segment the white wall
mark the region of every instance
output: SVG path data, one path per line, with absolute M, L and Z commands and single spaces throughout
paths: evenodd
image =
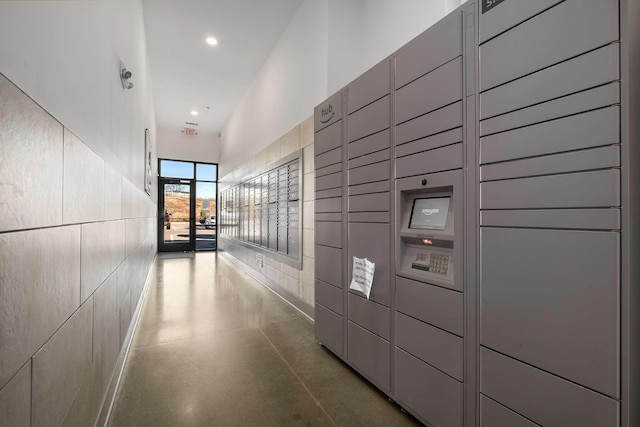
M 449 13 L 467 1 L 468 0 L 446 0 L 446 8 L 445 12 L 448 14 Z
M 281 39 L 222 132 L 220 164 L 221 176 L 236 168 L 313 113 L 313 108 L 322 101 L 418 35 L 460 4 L 464 0 L 397 0 L 392 2 L 387 0 L 306 0 L 297 12 Z
M 327 28 L 328 0 L 305 0 L 300 7 L 241 102 L 222 131 L 220 162 L 221 177 L 309 117 L 313 113 L 312 109 L 327 96 Z
M 363 23 L 362 16 L 365 0 L 329 0 L 328 43 L 328 95 L 335 93 L 351 81 L 364 70 L 363 65 Z
M 144 129 L 149 127 L 155 135 L 155 124 L 147 57 L 141 1 L 120 0 L 95 2 L 35 1 L 18 1 L 0 2 L 0 71 L 115 168 L 137 185 L 143 189 Z M 132 72 L 132 81 L 135 86 L 132 90 L 124 90 L 119 79 L 119 63 L 121 59 Z
M 158 127 L 156 137 L 158 158 L 201 162 L 208 163 L 218 163 L 220 154 L 220 139 L 217 134 L 211 134 L 198 132 L 198 135 L 186 136 L 180 131 Z
M 445 16 L 445 6 L 446 0 L 398 0 L 393 2 L 386 0 L 364 0 L 362 12 L 363 30 L 362 41 L 363 69 L 355 77 L 371 67 L 402 46 Z

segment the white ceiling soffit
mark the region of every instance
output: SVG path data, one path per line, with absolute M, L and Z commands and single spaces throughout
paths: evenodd
M 213 133 L 220 132 L 283 33 L 303 0 L 143 0 L 144 18 L 157 125 L 164 128 L 178 130 L 185 126 L 185 122 L 196 122 L 198 132 Z M 212 36 L 220 43 L 216 46 L 208 46 L 205 39 Z M 197 117 L 191 114 L 192 110 L 198 111 Z

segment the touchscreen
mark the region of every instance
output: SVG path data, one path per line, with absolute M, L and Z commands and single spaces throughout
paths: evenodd
M 414 199 L 411 217 L 409 227 L 411 229 L 428 229 L 445 230 L 449 207 L 451 197 L 439 197 L 437 198 L 418 198 Z

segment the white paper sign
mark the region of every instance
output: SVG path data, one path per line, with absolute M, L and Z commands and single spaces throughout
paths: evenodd
M 373 280 L 374 280 L 375 264 L 365 258 L 364 259 L 353 257 L 353 273 L 350 288 L 351 289 L 364 293 L 368 300 L 371 291 Z

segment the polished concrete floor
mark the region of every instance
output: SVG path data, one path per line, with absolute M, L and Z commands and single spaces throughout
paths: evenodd
M 312 322 L 235 266 L 222 254 L 207 252 L 185 257 L 162 257 L 158 258 L 109 422 L 110 427 L 131 426 L 412 426 L 418 423 L 314 340 Z

